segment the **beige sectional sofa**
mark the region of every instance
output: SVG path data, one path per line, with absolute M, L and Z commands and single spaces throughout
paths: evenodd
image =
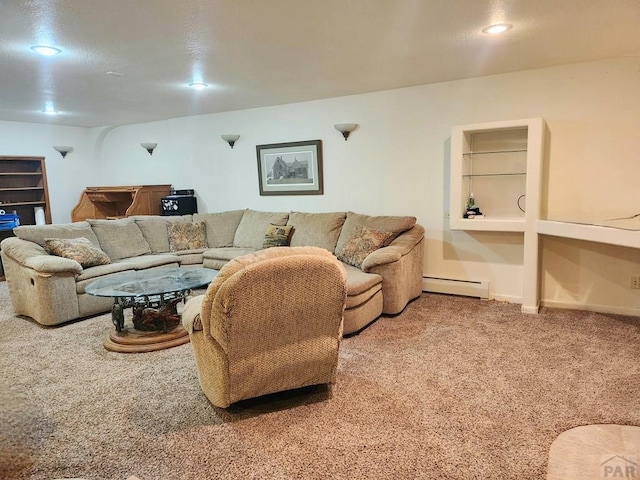
M 344 334 L 357 332 L 382 314 L 396 314 L 403 310 L 407 303 L 421 294 L 424 247 L 424 230 L 413 217 L 389 216 L 374 217 L 350 212 L 312 213 L 294 212 L 263 212 L 248 209 L 221 212 L 168 217 L 154 216 L 137 216 L 115 220 L 91 220 L 66 224 L 35 226 L 21 226 L 14 229 L 15 236 L 1 241 L 0 252 L 15 314 L 29 316 L 42 325 L 53 325 L 109 311 L 112 305 L 112 299 L 92 296 L 85 292 L 85 287 L 96 279 L 126 271 L 171 267 L 219 269 L 232 258 L 263 249 L 267 229 L 271 225 L 290 226 L 289 246 L 318 246 L 340 256 L 353 244 L 356 227 L 363 226 L 378 232 L 388 232 L 385 243 L 364 258 L 360 266 L 344 263 L 347 275 L 347 301 L 344 319 Z M 47 239 L 86 239 L 96 248 L 107 254 L 109 263 L 83 267 L 78 261 L 49 253 Z M 171 232 L 177 230 L 175 223 L 190 224 L 182 227 L 196 227 L 203 235 L 197 242 L 180 243 Z M 188 248 L 190 243 L 201 248 Z

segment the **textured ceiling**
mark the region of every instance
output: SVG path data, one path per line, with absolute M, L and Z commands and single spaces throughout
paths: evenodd
M 0 0 L 0 120 L 82 126 L 118 125 L 341 96 L 619 56 L 640 56 L 640 0 L 162 0 Z M 513 23 L 513 29 L 499 37 L 481 33 L 482 27 L 499 22 Z M 40 57 L 29 49 L 36 44 L 50 44 L 63 50 L 55 57 Z M 210 87 L 199 92 L 187 87 L 188 82 L 205 81 Z M 47 104 L 53 105 L 60 115 L 50 116 L 41 113 Z

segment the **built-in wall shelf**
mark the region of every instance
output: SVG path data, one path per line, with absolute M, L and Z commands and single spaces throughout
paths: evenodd
M 540 211 L 541 171 L 545 127 L 543 118 L 526 119 L 455 126 L 451 129 L 450 226 L 451 230 L 505 232 L 523 233 L 523 267 L 522 312 L 537 313 L 539 305 L 538 256 L 538 242 L 537 223 Z M 468 215 L 469 197 L 473 197 L 475 206 L 481 211 L 481 216 Z
M 544 121 L 540 118 L 529 119 L 465 125 L 452 127 L 451 143 L 450 228 L 457 230 L 502 231 L 524 232 L 527 219 L 526 211 L 529 205 L 536 215 L 539 208 L 540 172 Z M 468 203 L 471 196 L 484 216 L 472 218 L 465 218 Z
M 469 219 L 461 218 L 456 221 L 454 230 L 498 231 L 509 232 L 524 232 L 525 228 L 525 218 L 520 216 L 498 216 L 484 215 L 484 218 L 477 218 Z
M 566 218 L 540 218 L 541 172 L 544 148 L 545 122 L 541 117 L 521 120 L 475 124 L 453 127 L 451 136 L 450 229 L 466 231 L 523 232 L 522 301 L 522 312 L 527 313 L 537 313 L 539 309 L 540 268 L 539 261 L 539 235 L 552 236 L 632 248 L 640 248 L 640 214 L 628 216 L 629 212 L 622 212 L 615 218 L 607 219 L 570 215 Z M 482 217 L 464 218 L 467 204 L 472 193 L 475 204 L 482 212 Z

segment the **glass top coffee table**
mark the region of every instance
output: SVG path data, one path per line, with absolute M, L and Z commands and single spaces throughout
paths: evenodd
M 158 350 L 183 344 L 189 341 L 188 333 L 181 327 L 181 317 L 177 308 L 179 303 L 183 302 L 192 289 L 206 286 L 217 276 L 218 271 L 205 268 L 196 268 L 192 269 L 172 267 L 116 274 L 90 283 L 85 290 L 90 295 L 105 297 L 113 297 L 112 320 L 116 330 L 110 334 L 104 345 L 108 350 L 122 352 L 142 352 Z M 133 328 L 125 326 L 125 311 L 131 307 Z

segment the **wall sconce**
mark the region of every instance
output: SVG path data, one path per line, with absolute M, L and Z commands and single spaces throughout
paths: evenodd
M 353 123 L 346 123 L 342 124 L 335 124 L 334 127 L 337 130 L 342 134 L 346 142 L 350 134 L 350 133 L 358 127 L 358 125 Z
M 157 143 L 141 143 L 140 145 L 145 149 L 147 150 L 150 155 L 152 155 L 154 150 L 157 146 Z
M 221 138 L 227 142 L 233 150 L 233 148 L 235 143 L 240 137 L 239 135 L 231 134 L 224 134 L 226 135 L 221 135 Z
M 65 158 L 68 153 L 73 151 L 75 149 L 71 146 L 53 146 L 54 149 L 61 154 L 62 158 Z

